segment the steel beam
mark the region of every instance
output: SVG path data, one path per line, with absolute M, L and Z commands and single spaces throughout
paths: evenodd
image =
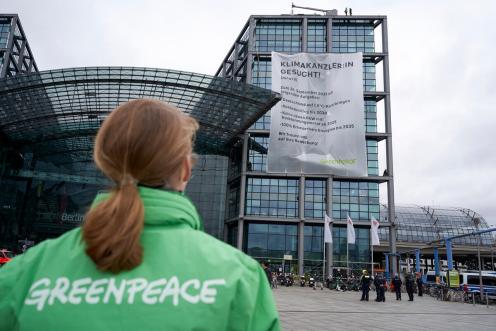
M 326 51 L 327 53 L 331 53 L 332 49 L 332 26 L 333 26 L 331 17 L 329 17 L 327 18 L 326 27 Z
M 396 228 L 394 190 L 394 176 L 393 161 L 392 138 L 391 104 L 390 99 L 389 59 L 388 40 L 387 18 L 385 16 L 382 20 L 382 52 L 384 55 L 383 76 L 385 97 L 384 95 L 385 109 L 385 127 L 387 136 L 386 141 L 386 159 L 388 175 L 389 175 L 387 182 L 388 198 L 388 217 L 393 226 L 390 229 L 390 249 L 393 254 L 392 259 L 393 273 L 397 273 L 396 248 Z
M 242 162 L 241 167 L 240 192 L 239 210 L 238 231 L 238 235 L 237 248 L 243 251 L 244 228 L 245 206 L 246 197 L 247 167 L 248 146 L 249 142 L 249 134 L 243 134 L 243 144 L 241 162 Z
M 302 34 L 301 38 L 302 44 L 301 51 L 303 52 L 307 52 L 308 48 L 307 45 L 308 47 L 308 18 L 306 17 L 305 16 L 302 20 Z
M 13 15 L 11 18 L 11 29 L 7 43 L 7 49 L 4 54 L 4 60 L 3 67 L 0 73 L 0 78 L 2 78 L 6 77 L 10 66 L 12 51 L 14 40 L 14 34 L 15 28 L 19 19 L 17 15 Z
M 255 36 L 256 20 L 253 18 L 251 16 L 248 22 L 248 32 L 249 34 L 248 41 L 247 58 L 246 83 L 251 84 L 252 84 L 252 79 L 253 71 L 252 73 L 254 50 L 255 40 Z
M 335 20 L 344 20 L 353 21 L 370 20 L 372 21 L 384 19 L 387 17 L 383 15 L 355 15 L 349 16 L 341 15 L 331 16 Z M 293 20 L 298 19 L 300 15 L 283 14 L 281 15 L 251 15 L 250 18 L 259 19 L 288 19 Z M 316 19 L 322 19 L 330 16 L 320 15 L 316 15 L 303 15 L 309 18 Z

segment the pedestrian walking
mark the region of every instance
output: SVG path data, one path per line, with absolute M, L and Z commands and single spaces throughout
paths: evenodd
M 402 282 L 398 274 L 395 274 L 394 279 L 393 277 L 392 283 L 394 287 L 396 295 L 396 300 L 401 300 L 401 290 Z
M 405 281 L 406 289 L 407 292 L 409 297 L 409 301 L 413 301 L 414 282 L 413 276 L 411 274 L 407 274 Z
M 270 285 L 272 282 L 272 277 L 270 269 L 267 263 L 266 262 L 262 262 L 262 268 L 263 268 L 266 275 L 267 279 Z
M 277 288 L 278 284 L 277 278 L 277 274 L 274 272 L 272 272 L 271 287 L 273 288 Z
M 376 276 L 374 280 L 374 284 L 376 289 L 376 302 L 385 302 L 385 294 L 386 282 L 382 274 L 376 274 Z
M 367 270 L 363 270 L 363 272 L 360 282 L 362 292 L 362 296 L 360 301 L 365 301 L 363 300 L 369 301 L 369 295 L 371 279 L 370 275 L 369 275 Z
M 417 273 L 417 281 L 418 295 L 419 297 L 423 296 L 423 282 L 421 273 Z

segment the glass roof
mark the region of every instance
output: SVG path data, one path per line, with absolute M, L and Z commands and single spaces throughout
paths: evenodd
M 397 228 L 397 238 L 398 242 L 424 243 L 453 236 L 472 233 L 478 230 L 489 229 L 490 227 L 481 215 L 469 209 L 450 207 L 429 206 L 407 205 L 396 205 L 395 208 Z M 478 246 L 479 236 L 468 236 L 452 240 L 454 244 L 474 246 Z M 486 233 L 481 235 L 483 245 L 491 246 L 495 244 L 495 240 L 492 233 Z M 388 240 L 388 228 L 379 227 L 380 240 Z M 388 212 L 387 206 L 381 204 L 381 220 L 385 220 Z M 481 222 L 476 226 L 477 218 Z
M 175 105 L 198 120 L 200 125 L 195 147 L 198 154 L 227 154 L 229 143 L 238 135 L 248 128 L 280 99 L 280 95 L 265 89 L 222 78 L 193 73 L 162 69 L 127 67 L 83 67 L 46 71 L 0 80 L 0 135 L 19 151 L 33 153 L 37 160 L 42 161 L 72 163 L 90 161 L 92 156 L 93 138 L 102 122 L 109 112 L 120 104 L 131 99 L 144 98 L 160 99 Z

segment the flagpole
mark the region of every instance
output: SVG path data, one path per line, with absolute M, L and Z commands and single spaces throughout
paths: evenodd
M 327 278 L 326 279 L 327 272 L 331 272 L 325 268 L 331 268 L 331 263 L 330 263 L 326 265 L 326 243 L 328 243 L 332 245 L 332 232 L 330 228 L 331 223 L 332 225 L 332 220 L 326 213 L 324 216 L 324 221 L 323 252 L 323 281 L 322 279 L 323 283 Z M 332 255 L 329 256 L 332 258 Z
M 373 274 L 374 266 L 374 245 L 380 245 L 380 241 L 379 239 L 377 230 L 379 226 L 379 222 L 373 217 L 372 216 L 371 223 L 370 234 L 371 254 L 371 265 L 372 263 L 371 269 Z
M 347 245 L 346 244 L 347 252 L 346 250 L 347 256 L 347 275 L 348 279 L 350 277 L 349 260 L 349 241 L 350 233 L 349 229 L 351 220 L 351 219 L 348 213 L 347 216 L 347 239 L 346 237 Z M 354 238 L 354 234 L 353 232 L 353 236 Z
M 349 250 L 348 246 L 349 248 L 348 239 L 347 242 L 347 275 L 349 278 Z
M 374 271 L 374 255 L 373 251 L 374 253 L 373 249 L 374 245 L 371 245 L 371 265 L 372 263 L 371 272 L 372 277 L 374 274 L 373 269 Z
M 326 250 L 325 233 L 325 223 L 324 223 L 323 240 L 323 277 L 322 282 L 324 282 L 325 278 L 325 268 L 326 254 Z

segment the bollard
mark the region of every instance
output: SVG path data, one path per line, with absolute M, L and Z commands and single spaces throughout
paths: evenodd
M 472 292 L 473 304 L 474 307 L 475 305 L 475 296 L 474 292 Z
M 489 308 L 488 294 L 486 291 L 486 307 Z

